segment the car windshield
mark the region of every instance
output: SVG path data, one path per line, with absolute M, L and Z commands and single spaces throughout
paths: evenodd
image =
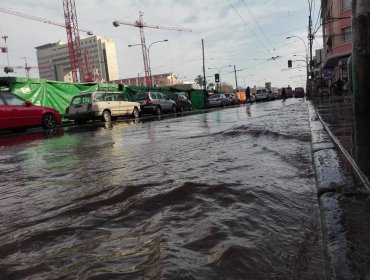
M 71 104 L 73 105 L 86 104 L 90 102 L 91 98 L 91 94 L 85 94 L 83 95 L 75 96 L 72 100 Z
M 134 101 L 145 100 L 147 99 L 148 95 L 148 93 L 140 93 L 136 94 L 133 98 Z
M 213 95 L 208 98 L 210 99 L 215 99 L 219 97 L 218 95 Z

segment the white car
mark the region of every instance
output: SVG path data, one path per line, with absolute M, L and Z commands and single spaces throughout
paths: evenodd
M 125 101 L 121 92 L 85 92 L 73 97 L 69 106 L 66 110 L 64 117 L 68 119 L 72 120 L 78 124 L 87 122 L 89 120 L 100 119 L 105 122 L 109 122 L 117 118 L 117 117 L 131 115 L 137 119 L 140 115 L 140 104 L 136 102 Z
M 256 100 L 256 102 L 260 101 L 264 101 L 268 100 L 268 93 L 266 89 L 257 89 L 255 96 Z

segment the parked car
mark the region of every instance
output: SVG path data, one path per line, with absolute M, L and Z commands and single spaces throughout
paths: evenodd
M 133 100 L 138 102 L 139 104 L 140 102 L 140 107 L 142 112 L 148 112 L 159 115 L 163 112 L 168 111 L 166 112 L 171 112 L 175 113 L 177 111 L 175 102 L 160 92 L 152 91 L 148 92 L 138 93 L 133 97 Z
M 105 122 L 109 122 L 117 118 L 117 117 L 131 115 L 136 118 L 140 116 L 140 104 L 136 102 L 125 101 L 123 95 L 118 92 L 102 92 L 85 92 L 73 97 L 70 104 L 65 113 L 65 118 L 72 120 L 78 124 L 84 123 L 90 120 L 100 119 Z
M 268 96 L 268 100 L 275 100 L 275 96 L 273 92 L 271 91 L 269 91 L 267 92 Z
M 303 98 L 305 93 L 303 88 L 301 87 L 296 87 L 294 91 L 294 97 L 297 98 Z
M 293 96 L 293 91 L 291 87 L 289 86 L 287 87 L 286 88 L 286 97 L 288 98 L 292 98 Z
M 192 111 L 192 104 L 191 102 L 188 98 L 186 93 L 184 92 L 176 92 L 169 95 L 167 96 L 176 103 L 176 107 L 177 111 L 182 112 L 185 110 L 189 110 Z
M 256 100 L 256 102 L 261 101 L 267 101 L 268 99 L 268 94 L 266 89 L 257 89 L 255 96 Z
M 0 93 L 0 130 L 12 130 L 25 129 L 31 127 L 36 127 L 40 126 L 46 129 L 53 129 L 56 125 L 61 124 L 62 117 L 56 109 L 42 106 L 38 106 L 34 105 L 30 102 L 10 92 L 2 91 Z
M 231 105 L 235 105 L 239 104 L 239 100 L 235 93 L 226 93 L 225 95 L 226 97 L 229 101 Z
M 222 106 L 223 107 L 231 104 L 225 95 L 226 94 L 214 94 L 209 97 L 208 98 L 206 105 L 206 107 L 218 107 Z

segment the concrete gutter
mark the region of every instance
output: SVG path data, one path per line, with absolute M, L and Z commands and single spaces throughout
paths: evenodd
M 353 178 L 350 173 L 347 173 L 343 166 L 342 158 L 333 142 L 331 137 L 316 111 L 311 102 L 308 102 L 312 145 L 312 154 L 314 167 L 315 171 L 317 195 L 319 200 L 322 230 L 322 235 L 325 264 L 325 269 L 326 279 L 354 279 L 351 270 L 351 266 L 348 262 L 348 251 L 350 247 L 347 241 L 346 235 L 346 231 L 343 227 L 340 215 L 340 201 L 343 193 L 352 192 L 355 185 Z

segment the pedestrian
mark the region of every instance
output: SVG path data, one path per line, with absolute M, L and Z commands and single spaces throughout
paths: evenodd
M 246 103 L 250 102 L 251 103 L 253 102 L 251 100 L 250 87 L 248 86 L 245 91 L 246 97 Z
M 337 81 L 336 82 L 336 95 L 341 95 L 342 93 L 344 84 L 340 77 L 339 77 Z
M 285 102 L 286 96 L 286 91 L 284 87 L 282 89 L 282 97 Z

